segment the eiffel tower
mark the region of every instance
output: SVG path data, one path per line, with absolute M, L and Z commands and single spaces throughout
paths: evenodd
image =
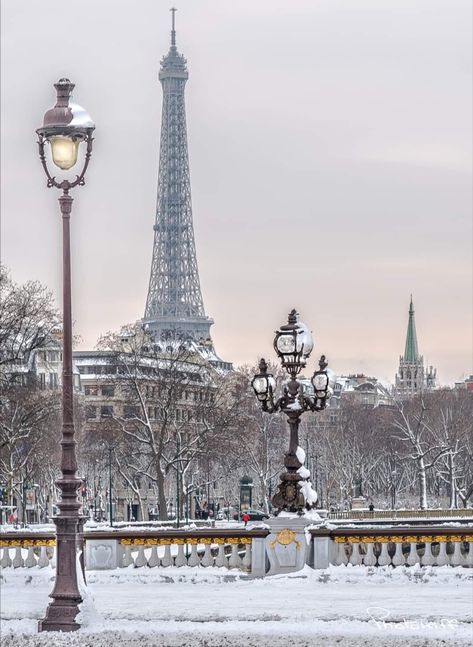
M 185 85 L 188 78 L 187 61 L 178 51 L 176 45 L 175 16 L 176 9 L 172 8 L 171 45 L 169 51 L 162 59 L 159 77 L 163 90 L 163 100 L 156 218 L 154 228 L 154 245 L 148 293 L 143 323 L 146 329 L 159 335 L 168 333 L 181 334 L 209 350 L 214 350 L 209 331 L 214 321 L 205 314 L 198 271 L 193 224 L 185 106 Z

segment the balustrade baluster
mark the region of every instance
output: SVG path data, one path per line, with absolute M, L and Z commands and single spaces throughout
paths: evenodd
M 439 545 L 439 552 L 437 558 L 436 556 L 436 561 L 437 565 L 442 566 L 448 565 L 449 563 L 449 559 L 446 550 L 447 546 L 447 542 L 440 542 Z
M 469 541 L 471 542 L 467 542 L 468 551 L 469 552 L 465 554 L 464 560 L 465 558 L 465 565 L 468 567 L 472 568 L 473 566 L 473 542 Z
M 122 558 L 122 567 L 127 567 L 133 564 L 133 559 L 131 549 L 131 545 L 124 545 L 124 550 Z
M 47 552 L 47 547 L 45 546 L 41 546 L 40 551 L 39 559 L 38 562 L 38 566 L 41 568 L 45 567 L 49 565 L 49 560 Z
M 403 543 L 399 542 L 394 544 L 395 546 L 395 550 L 394 554 L 392 558 L 392 562 L 393 566 L 397 567 L 406 565 L 405 564 L 405 558 L 403 552 L 402 553 Z
M 12 561 L 9 554 L 9 550 L 8 546 L 3 548 L 3 553 L 2 558 L 0 561 L 0 565 L 2 568 L 11 567 L 12 565 Z
M 346 553 L 346 545 L 343 541 L 335 544 L 334 565 L 346 565 L 348 562 L 348 557 Z
M 211 553 L 211 545 L 209 544 L 205 544 L 205 549 L 203 557 L 201 563 L 202 566 L 205 567 L 213 566 L 213 557 Z
M 434 565 L 435 561 L 435 558 L 432 553 L 432 546 L 431 542 L 427 541 L 425 543 L 424 554 L 421 559 L 421 565 L 424 566 L 430 566 Z
M 232 544 L 231 550 L 231 554 L 229 558 L 229 568 L 240 568 L 241 564 L 241 560 L 238 553 L 238 545 L 236 544 Z
M 350 544 L 352 549 L 352 551 L 348 562 L 354 566 L 359 565 L 361 565 L 362 561 L 362 556 L 361 556 L 359 548 L 360 544 L 358 542 Z
M 134 561 L 134 564 L 135 568 L 139 568 L 144 566 L 147 565 L 147 559 L 144 550 L 144 545 L 140 545 L 138 548 L 138 554 Z
M 374 545 L 372 542 L 368 542 L 364 544 L 366 549 L 366 553 L 363 558 L 363 561 L 364 565 L 369 566 L 375 566 L 376 564 L 376 557 L 374 553 Z
M 220 567 L 227 567 L 228 565 L 228 560 L 226 556 L 225 555 L 225 548 L 224 544 L 219 544 L 218 549 L 218 553 L 215 560 L 215 566 Z
M 15 548 L 15 555 L 12 564 L 14 568 L 16 568 L 24 566 L 24 561 L 22 557 L 21 551 L 21 547 L 19 546 Z
M 158 553 L 158 549 L 157 545 L 153 545 L 151 549 L 151 553 L 149 558 L 148 561 L 148 566 L 152 568 L 158 566 L 160 561 L 160 559 Z
M 414 566 L 415 564 L 419 563 L 419 556 L 417 550 L 417 543 L 415 540 L 414 542 L 410 542 L 410 550 L 408 556 L 406 560 L 406 564 L 410 566 Z
M 251 543 L 245 545 L 246 551 L 245 549 L 245 554 L 242 561 L 243 569 L 248 572 L 251 572 L 252 557 L 251 553 L 252 549 Z
M 164 548 L 164 555 L 162 559 L 161 560 L 161 566 L 164 567 L 168 567 L 173 565 L 173 559 L 171 553 L 171 546 L 170 544 L 166 544 Z
M 187 561 L 186 556 L 184 552 L 184 545 L 182 544 L 178 544 L 178 548 L 177 555 L 175 559 L 175 566 L 177 567 L 181 567 L 187 565 Z
M 388 544 L 386 543 L 381 543 L 381 549 L 380 553 L 378 557 L 378 566 L 386 566 L 391 564 L 391 558 L 388 552 Z
M 197 544 L 192 544 L 191 547 L 191 553 L 188 560 L 188 565 L 191 566 L 198 566 L 200 563 L 200 559 L 197 550 Z
M 25 566 L 29 568 L 30 568 L 36 565 L 36 558 L 34 553 L 34 549 L 32 546 L 28 547 L 28 552 L 27 557 L 25 561 Z
M 463 556 L 461 552 L 461 542 L 459 542 L 455 541 L 454 543 L 453 541 L 453 552 L 451 556 L 450 557 L 450 562 L 452 566 L 462 566 Z

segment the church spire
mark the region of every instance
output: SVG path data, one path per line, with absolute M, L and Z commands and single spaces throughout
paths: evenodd
M 408 323 L 404 356 L 404 362 L 415 364 L 419 356 L 415 323 L 413 302 L 411 293 Z

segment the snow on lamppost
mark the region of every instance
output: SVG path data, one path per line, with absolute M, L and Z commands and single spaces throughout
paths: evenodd
M 328 398 L 331 393 L 332 380 L 327 371 L 327 363 L 324 355 L 320 357 L 319 368 L 313 375 L 309 385 L 297 378 L 306 364 L 314 345 L 312 335 L 304 323 L 299 320 L 298 314 L 294 308 L 288 315 L 288 323 L 280 327 L 274 340 L 274 348 L 290 378 L 284 387 L 283 395 L 275 401 L 276 380 L 269 372 L 265 359 L 261 359 L 259 366 L 260 372 L 254 376 L 251 384 L 264 412 L 273 413 L 280 411 L 286 414 L 290 430 L 290 441 L 288 451 L 285 455 L 284 464 L 286 471 L 280 477 L 281 481 L 275 494 L 272 499 L 272 504 L 279 511 L 296 512 L 302 515 L 303 507 L 311 509 L 317 500 L 311 500 L 312 489 L 306 479 L 309 475 L 299 459 L 302 450 L 299 448 L 298 431 L 301 415 L 306 411 L 322 411 L 326 406 Z
M 57 92 L 56 105 L 45 113 L 42 127 L 37 130 L 40 159 L 47 177 L 47 186 L 62 190 L 59 200 L 63 229 L 63 346 L 62 403 L 61 476 L 56 482 L 62 496 L 58 504 L 59 513 L 55 517 L 57 548 L 57 562 L 54 588 L 50 595 L 53 600 L 48 606 L 45 618 L 39 621 L 39 631 L 74 631 L 80 627 L 75 620 L 82 598 L 79 591 L 77 576 L 76 545 L 80 539 L 82 518 L 79 513 L 78 491 L 82 481 L 78 478 L 74 435 L 73 404 L 71 285 L 70 235 L 70 218 L 73 199 L 68 193 L 72 188 L 83 185 L 92 150 L 94 124 L 85 110 L 73 102 L 72 95 L 74 84 L 64 78 L 54 85 Z M 62 171 L 69 171 L 76 165 L 81 144 L 85 145 L 86 150 L 81 172 L 73 180 L 65 179 L 59 180 L 49 172 L 45 151 L 46 143 L 50 147 L 52 162 Z

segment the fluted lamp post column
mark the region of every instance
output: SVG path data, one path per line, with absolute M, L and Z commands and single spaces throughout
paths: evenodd
M 62 404 L 61 476 L 56 482 L 61 494 L 58 515 L 54 517 L 56 528 L 57 554 L 55 584 L 50 596 L 53 600 L 48 606 L 45 618 L 39 621 L 39 631 L 74 631 L 80 627 L 75 620 L 82 599 L 79 591 L 77 577 L 76 547 L 79 536 L 80 520 L 78 494 L 81 482 L 77 475 L 77 465 L 75 448 L 73 412 L 72 332 L 71 295 L 70 220 L 73 198 L 68 194 L 72 188 L 83 185 L 92 150 L 94 124 L 85 110 L 73 102 L 72 95 L 74 84 L 64 78 L 54 85 L 57 92 L 56 105 L 45 113 L 42 127 L 37 130 L 40 159 L 47 178 L 47 186 L 62 190 L 59 199 L 63 232 L 63 347 Z M 73 179 L 58 179 L 49 171 L 46 147 L 50 148 L 52 163 L 62 171 L 70 171 L 76 165 L 81 144 L 85 146 L 85 154 L 80 173 Z
M 280 483 L 277 491 L 272 499 L 272 504 L 279 512 L 283 510 L 301 514 L 306 504 L 300 484 L 302 478 L 298 471 L 302 466 L 297 456 L 297 449 L 299 445 L 298 431 L 301 415 L 306 411 L 321 411 L 325 408 L 331 391 L 330 378 L 327 372 L 327 364 L 324 354 L 320 358 L 319 369 L 315 371 L 310 381 L 297 379 L 312 351 L 314 344 L 312 336 L 305 324 L 299 320 L 298 314 L 294 308 L 289 314 L 287 324 L 282 325 L 276 333 L 274 347 L 283 367 L 289 375 L 289 381 L 285 384 L 282 396 L 275 400 L 276 381 L 268 371 L 266 360 L 262 358 L 259 364 L 259 373 L 252 379 L 252 386 L 263 411 L 271 414 L 280 411 L 286 414 L 290 430 L 289 448 L 285 455 L 284 464 L 286 471 L 280 475 Z

